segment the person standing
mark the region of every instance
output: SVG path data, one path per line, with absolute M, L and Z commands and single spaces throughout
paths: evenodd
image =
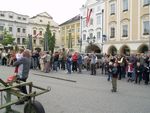
M 73 73 L 75 70 L 77 73 L 77 63 L 78 57 L 77 52 L 75 52 L 72 57 L 72 69 Z
M 57 69 L 58 65 L 59 53 L 57 52 L 54 53 L 54 58 L 53 63 L 54 69 L 57 73 L 58 70 Z
M 61 69 L 64 70 L 65 70 L 65 66 L 66 60 L 67 57 L 65 48 L 63 48 L 62 51 L 62 56 Z
M 77 73 L 82 73 L 82 67 L 83 61 L 82 56 L 79 52 L 78 54 L 78 60 L 77 60 L 79 72 Z
M 31 60 L 30 52 L 27 50 L 26 49 L 23 53 L 23 57 L 18 60 L 15 62 L 14 61 L 14 66 L 18 66 L 19 68 L 18 67 L 18 72 L 17 76 L 20 81 L 26 82 L 26 81 L 28 78 L 30 68 Z M 25 94 L 27 94 L 27 91 L 26 86 L 22 86 L 20 87 L 19 87 L 21 92 Z M 24 101 L 19 101 L 21 102 L 17 103 L 18 104 L 24 104 Z M 20 66 L 20 65 L 23 65 L 21 69 Z
M 113 62 L 110 61 L 109 63 L 108 70 L 108 76 L 107 81 L 111 81 L 110 80 L 112 77 L 112 72 L 113 66 Z
M 127 79 L 128 83 L 130 80 L 132 83 L 133 79 L 132 80 L 133 76 L 132 78 L 133 72 L 133 68 L 134 68 L 132 63 L 130 62 L 128 62 L 127 70 L 127 74 L 128 80 Z
M 2 61 L 2 65 L 7 65 L 7 54 L 5 50 L 3 50 L 2 53 L 2 59 L 1 57 Z
M 143 74 L 145 82 L 145 85 L 148 85 L 149 79 L 150 69 L 148 65 L 148 64 L 145 63 L 144 65 Z
M 96 56 L 94 51 L 91 55 L 91 75 L 96 75 L 96 68 L 97 56 Z
M 136 77 L 135 82 L 136 84 L 138 81 L 139 85 L 142 79 L 142 76 L 143 68 L 140 63 L 141 62 L 137 62 L 137 65 L 135 69 Z
M 68 72 L 66 73 L 71 74 L 72 61 L 72 56 L 69 54 L 68 53 L 67 62 L 66 60 L 67 70 Z
M 110 91 L 115 92 L 117 91 L 117 83 L 118 71 L 117 64 L 116 61 L 113 65 L 112 72 L 112 90 Z
M 48 51 L 47 53 L 46 51 L 46 58 L 45 69 L 45 73 L 49 73 L 50 71 L 50 64 L 51 56 Z

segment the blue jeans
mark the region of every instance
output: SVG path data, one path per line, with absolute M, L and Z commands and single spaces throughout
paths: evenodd
M 112 76 L 112 74 L 108 72 L 108 79 L 107 79 L 109 82 Z
M 71 73 L 71 64 L 68 63 L 66 64 L 67 66 L 68 73 L 72 74 Z
M 58 63 L 58 61 L 54 61 L 54 70 L 57 71 Z
M 133 80 L 135 80 L 136 77 L 135 68 L 133 68 L 132 79 Z

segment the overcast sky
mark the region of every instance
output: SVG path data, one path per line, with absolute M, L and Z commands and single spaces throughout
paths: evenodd
M 0 1 L 1 7 L 0 5 L 0 10 L 8 11 L 12 11 L 20 14 L 24 14 L 30 16 L 34 16 L 39 13 L 47 11 L 46 12 L 48 13 L 53 17 L 54 21 L 60 24 L 75 16 L 81 12 L 79 10 L 84 3 L 85 5 L 86 0 L 2 0 Z

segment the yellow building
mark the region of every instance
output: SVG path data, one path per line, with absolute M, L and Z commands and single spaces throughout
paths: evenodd
M 78 15 L 65 22 L 60 25 L 60 36 L 62 40 L 62 47 L 65 48 L 72 49 L 76 51 L 79 51 L 79 46 L 80 46 L 79 42 L 80 34 L 80 15 Z
M 106 51 L 106 53 L 113 54 L 117 54 L 115 53 L 121 54 L 140 53 L 147 52 L 150 44 L 150 0 L 105 0 L 105 19 L 104 26 L 105 24 L 104 33 L 106 35 L 107 39 L 104 43 L 104 51 Z

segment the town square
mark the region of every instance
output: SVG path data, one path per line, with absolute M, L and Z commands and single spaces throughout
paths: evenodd
M 67 0 L 63 1 L 44 1 L 38 0 L 36 3 L 32 0 L 28 4 L 29 0 L 20 2 L 19 0 L 10 1 L 8 5 L 8 0 L 1 2 L 4 4 L 0 9 L 0 96 L 0 113 L 150 113 L 150 89 L 149 91 L 150 85 L 150 0 L 81 0 L 71 1 Z

